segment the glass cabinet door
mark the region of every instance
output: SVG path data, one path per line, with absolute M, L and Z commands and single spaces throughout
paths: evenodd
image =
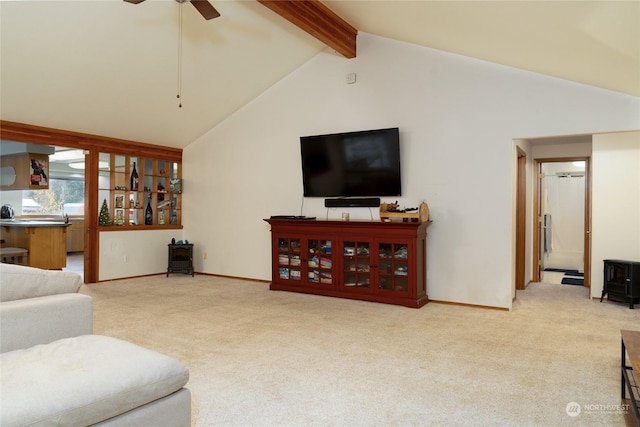
M 405 243 L 378 243 L 378 255 L 379 259 L 378 278 L 378 288 L 382 290 L 401 292 L 408 292 L 408 245 Z
M 331 240 L 313 239 L 309 239 L 307 242 L 307 265 L 308 283 L 312 285 L 318 284 L 329 285 L 333 285 L 332 270 L 332 244 Z
M 347 287 L 366 288 L 370 288 L 370 242 L 349 241 L 345 241 L 343 248 L 343 286 Z
M 278 238 L 278 276 L 280 280 L 289 280 L 300 281 L 302 276 L 301 275 L 301 239 L 297 238 Z

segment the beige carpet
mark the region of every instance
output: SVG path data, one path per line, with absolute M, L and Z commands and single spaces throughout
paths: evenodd
M 630 310 L 625 304 L 589 300 L 584 287 L 532 283 L 526 291 L 519 291 L 513 312 L 508 312 L 431 303 L 420 309 L 268 290 L 268 284 L 206 276 L 171 275 L 84 285 L 81 291 L 94 297 L 94 332 L 122 338 L 176 357 L 190 368 L 194 426 L 496 426 L 625 425 L 623 413 L 614 406 L 620 404 L 620 329 L 640 329 L 640 309 Z M 580 404 L 580 414 L 571 418 L 565 409 L 572 401 Z

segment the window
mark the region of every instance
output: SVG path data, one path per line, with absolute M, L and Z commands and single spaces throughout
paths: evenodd
M 22 190 L 22 215 L 84 215 L 84 180 L 57 179 L 51 178 L 49 184 L 49 190 Z

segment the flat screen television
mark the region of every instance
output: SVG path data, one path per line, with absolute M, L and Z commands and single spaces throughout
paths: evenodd
M 304 197 L 350 197 L 373 196 L 401 196 L 401 182 L 399 136 L 399 128 L 389 128 L 343 133 L 300 137 Z

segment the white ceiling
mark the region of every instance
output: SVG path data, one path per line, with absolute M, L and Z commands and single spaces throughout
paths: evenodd
M 325 48 L 323 44 L 253 0 L 210 0 L 222 16 L 206 22 L 190 4 L 183 5 L 182 108 L 178 108 L 178 64 L 179 4 L 171 0 L 149 0 L 136 5 L 117 0 L 74 0 L 66 1 L 0 1 L 1 119 L 183 148 Z M 361 32 L 369 33 L 473 57 L 633 95 L 640 96 L 640 1 L 324 1 L 327 5 Z

